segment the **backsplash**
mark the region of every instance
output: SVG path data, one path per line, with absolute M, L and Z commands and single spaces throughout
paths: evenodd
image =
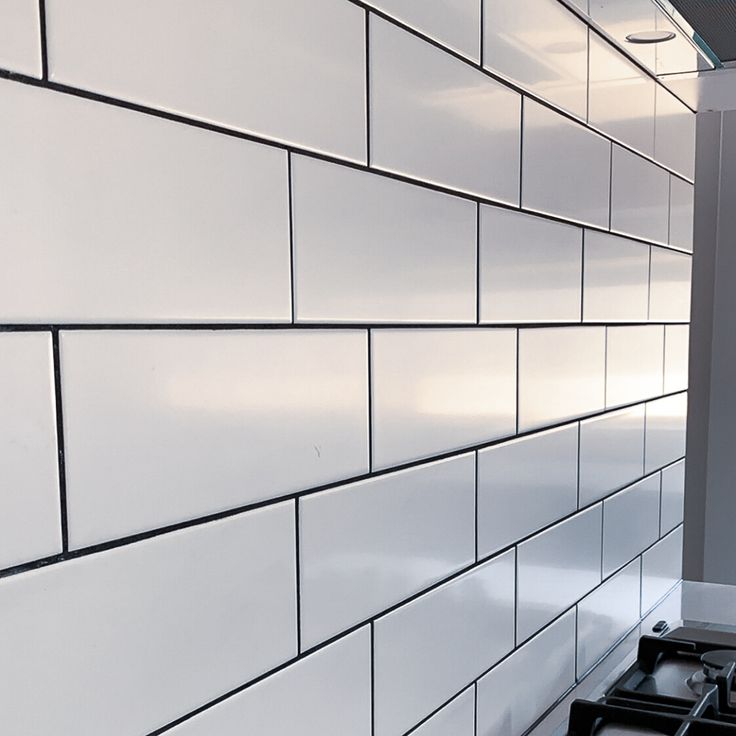
M 695 115 L 588 25 L 583 7 L 552 0 L 268 0 L 44 0 L 11 0 L 0 5 L 0 175 L 5 185 L 0 200 L 0 471 L 0 725 L 15 736 L 203 736 L 312 734 L 323 736 L 520 736 L 653 607 L 681 576 Z M 522 673 L 535 696 L 510 685 Z

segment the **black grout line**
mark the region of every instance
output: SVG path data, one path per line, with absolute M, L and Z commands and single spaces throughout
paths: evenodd
M 601 529 L 600 552 L 600 577 L 602 581 L 604 578 L 604 543 L 605 521 L 605 509 L 606 505 L 603 498 L 601 505 Z M 620 491 L 605 497 L 610 498 L 620 492 Z
M 365 99 L 366 131 L 366 164 L 370 169 L 371 163 L 371 126 L 370 103 L 371 98 L 370 89 L 370 72 L 371 68 L 370 55 L 370 12 L 366 7 L 365 12 L 365 27 L 364 31 L 365 53 Z
M 524 169 L 524 136 L 525 114 L 525 97 L 522 95 L 520 102 L 519 145 L 519 188 L 518 192 L 519 202 L 519 208 L 523 208 L 523 191 Z
M 150 539 L 169 533 L 242 514 L 261 508 L 316 494 L 316 493 L 391 474 L 405 470 L 468 454 L 471 452 L 496 446 L 512 440 L 526 438 L 549 430 L 578 424 L 582 419 L 591 419 L 638 406 L 660 399 L 687 393 L 686 391 L 678 391 L 670 394 L 606 410 L 570 421 L 566 421 L 510 436 L 497 438 L 482 444 L 453 450 L 449 452 L 343 479 L 307 489 L 282 495 L 211 514 L 81 548 L 13 566 L 0 570 L 0 578 L 114 549 Z M 505 548 L 501 551 L 507 551 L 517 544 L 554 525 L 576 514 L 576 510 Z M 601 500 L 599 499 L 578 510 L 584 510 L 593 506 Z M 668 467 L 683 459 L 679 457 L 662 467 Z M 619 488 L 611 493 L 623 490 Z M 491 558 L 486 556 L 485 561 Z
M 250 331 L 275 330 L 344 330 L 348 331 L 363 330 L 433 330 L 472 329 L 478 326 L 474 321 L 462 322 L 300 322 L 295 324 L 290 322 L 225 322 L 123 323 L 0 323 L 0 332 L 77 331 Z M 491 322 L 482 324 L 484 328 L 515 329 L 581 328 L 581 322 Z M 584 327 L 602 327 L 611 326 L 622 327 L 668 325 L 681 326 L 689 326 L 690 322 L 682 321 L 651 321 L 623 322 L 612 323 L 600 322 L 586 322 Z
M 375 624 L 372 620 L 370 623 L 370 647 L 371 651 L 370 656 L 370 730 L 371 736 L 375 736 L 375 651 Z
M 514 642 L 514 649 L 518 648 L 519 606 L 519 549 L 518 549 L 520 542 L 515 542 L 514 563 Z
M 40 40 L 41 57 L 42 65 L 42 80 L 47 81 L 49 77 L 48 60 L 48 47 L 47 40 L 46 17 L 46 13 L 45 0 L 39 0 L 38 5 L 39 20 Z
M 191 712 L 146 735 L 159 736 L 174 727 L 233 696 L 280 672 L 307 657 L 320 651 L 369 625 L 373 652 L 374 625 L 378 619 L 406 605 L 462 575 L 472 571 L 481 565 L 474 565 L 467 569 L 463 570 L 447 578 L 358 624 L 326 640 L 297 656 L 222 695 Z M 571 605 L 500 658 L 482 672 L 471 682 L 466 684 L 438 707 L 407 731 L 405 736 L 409 736 L 460 695 L 474 683 L 479 681 L 491 671 L 503 663 L 520 648 L 555 624 L 562 618 L 576 608 L 579 603 L 609 581 L 617 573 L 613 574 L 575 601 Z M 681 527 L 680 523 L 667 535 L 646 548 L 626 564 L 629 564 Z M 649 610 L 647 614 L 677 587 L 677 583 Z M 505 551 L 501 551 L 494 554 L 480 564 L 485 564 L 488 560 L 501 557 Z M 374 682 L 374 660 L 371 656 L 371 681 Z M 375 700 L 371 698 L 372 705 Z
M 300 525 L 300 521 L 299 500 L 297 497 L 294 504 L 295 538 L 295 543 L 296 599 L 296 630 L 297 652 L 299 655 L 302 651 L 302 644 L 301 633 L 302 629 L 301 604 L 301 572 Z
M 484 68 L 485 54 L 485 41 L 484 37 L 485 21 L 485 0 L 479 0 L 479 66 Z
M 62 392 L 61 363 L 59 337 L 59 331 L 55 330 L 51 333 L 53 361 L 54 385 L 56 425 L 58 472 L 61 532 L 62 544 L 62 555 L 69 551 L 68 541 L 68 526 L 65 457 L 65 453 Z
M 478 521 L 479 475 L 479 452 L 475 450 L 474 455 L 475 466 L 474 467 L 475 472 L 474 475 L 474 553 L 474 558 L 477 563 L 478 560 L 479 547 L 478 542 L 478 530 L 479 526 Z
M 575 622 L 574 630 L 575 628 L 574 639 L 574 673 L 575 671 L 574 680 L 575 684 L 579 683 L 580 675 L 578 668 L 578 652 L 579 630 L 579 606 L 576 602 L 575 607 Z
M 520 354 L 521 330 L 517 328 L 516 335 L 515 376 L 515 434 L 516 436 L 520 435 L 520 382 Z
M 581 450 L 582 428 L 582 423 L 578 422 L 577 433 L 577 465 L 576 488 L 577 499 L 576 504 L 576 508 L 580 509 L 580 487 L 581 465 Z
M 482 196 L 419 178 L 333 155 L 266 138 L 239 130 L 176 114 L 58 83 L 34 78 L 0 69 L 0 79 L 21 83 L 117 107 L 239 139 L 248 141 L 322 161 L 369 173 L 471 201 L 487 204 L 500 208 L 530 214 L 546 220 L 568 224 L 607 234 L 618 235 L 607 228 L 520 206 Z M 542 100 L 536 100 L 532 95 L 524 94 L 529 98 L 573 120 L 583 127 L 587 127 L 576 118 L 567 115 Z M 660 247 L 692 256 L 692 252 L 670 244 L 656 243 Z M 625 235 L 626 239 L 650 245 L 653 241 L 634 235 Z M 649 162 L 692 185 L 690 180 L 654 162 Z M 610 138 L 596 131 L 596 133 L 610 142 Z M 635 151 L 629 151 L 649 161 Z M 622 148 L 627 148 L 623 144 L 616 142 Z
M 293 172 L 292 151 L 287 151 L 287 186 L 288 208 L 289 258 L 290 307 L 290 320 L 292 324 L 296 322 L 296 306 L 295 302 L 296 290 L 296 283 L 294 237 L 294 208 L 293 185 Z
M 373 413 L 373 395 L 374 391 L 373 382 L 373 371 L 372 367 L 373 359 L 373 349 L 372 330 L 367 330 L 366 334 L 367 336 L 367 417 L 368 465 L 369 473 L 375 471 L 373 457 L 373 426 L 374 422 Z
M 653 246 L 649 245 L 648 262 L 647 295 L 647 318 L 649 319 L 650 314 L 651 310 L 651 298 L 652 282 L 651 278 L 652 270 L 652 260 Z
M 581 266 L 580 281 L 580 323 L 584 324 L 585 278 L 585 258 L 586 242 L 585 231 L 583 230 L 581 234 L 581 255 L 580 262 Z
M 480 203 L 476 203 L 476 306 L 476 324 L 480 325 L 481 319 L 481 233 L 481 207 Z
M 614 144 L 612 141 L 610 145 L 609 164 L 609 187 L 608 210 L 608 229 L 609 233 L 612 229 L 612 197 L 613 175 L 613 160 Z
M 478 736 L 478 697 L 479 699 L 478 690 L 478 681 L 476 680 L 473 684 L 473 697 L 474 701 L 473 724 L 473 736 Z

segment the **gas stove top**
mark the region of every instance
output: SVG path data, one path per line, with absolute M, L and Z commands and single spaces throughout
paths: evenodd
M 570 706 L 567 736 L 625 736 L 666 734 L 672 736 L 736 736 L 736 626 L 718 625 L 692 621 L 681 621 L 669 628 L 663 621 L 654 628 L 660 632 L 660 636 L 643 636 L 639 641 L 637 659 L 598 701 L 575 700 Z

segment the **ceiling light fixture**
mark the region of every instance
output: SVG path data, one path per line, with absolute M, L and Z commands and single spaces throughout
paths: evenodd
M 662 30 L 663 31 L 655 30 L 651 31 L 642 31 L 629 34 L 626 36 L 626 40 L 630 43 L 635 44 L 654 44 L 669 41 L 675 38 L 676 36 L 675 32 Z

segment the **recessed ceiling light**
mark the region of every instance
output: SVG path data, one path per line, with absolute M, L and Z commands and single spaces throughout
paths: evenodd
M 627 41 L 634 44 L 651 44 L 660 43 L 672 40 L 677 36 L 673 31 L 663 31 L 654 30 L 652 31 L 644 31 L 632 33 L 626 36 Z

